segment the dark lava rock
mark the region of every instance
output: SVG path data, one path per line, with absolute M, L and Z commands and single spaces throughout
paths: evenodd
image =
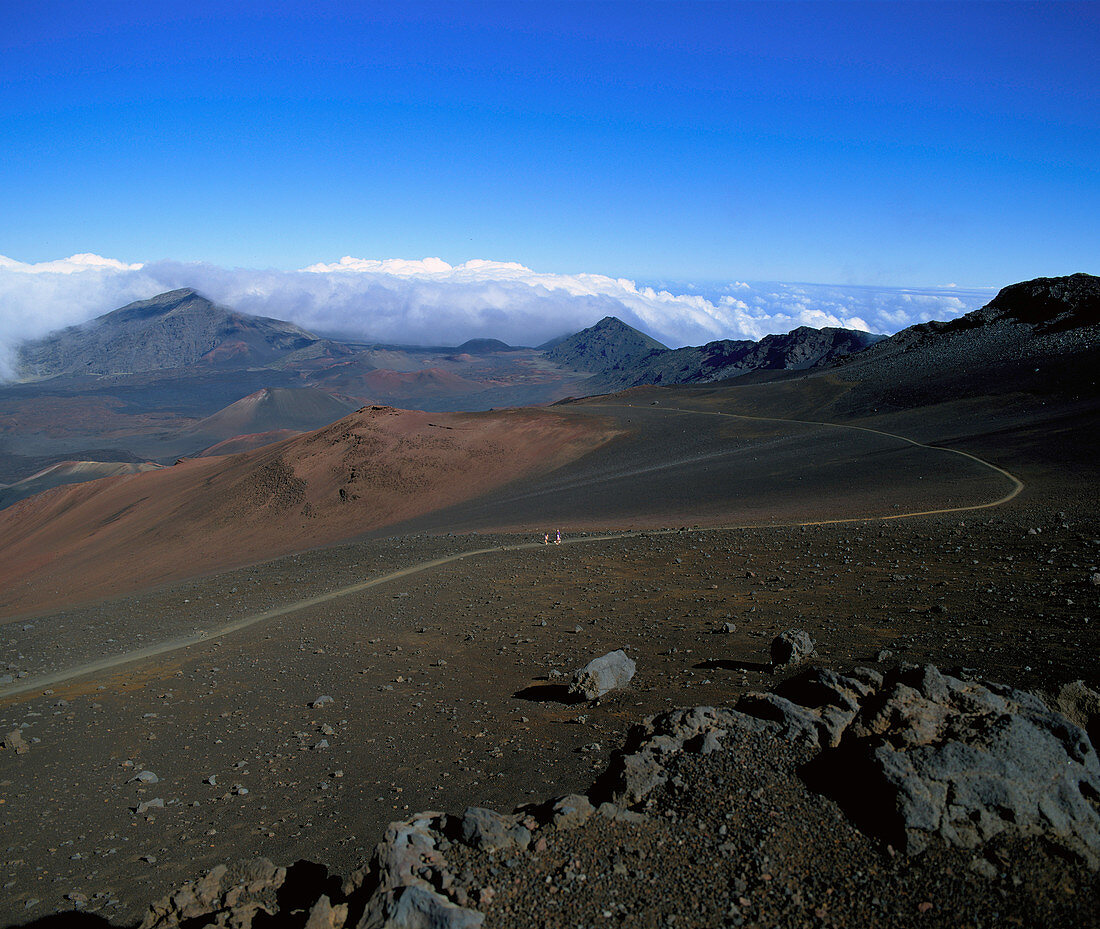
M 1100 277 L 1083 273 L 1078 273 L 1067 276 L 1050 278 L 1039 278 L 1003 287 L 985 309 L 996 311 L 1001 316 L 1032 324 L 1042 324 L 1055 328 L 1071 328 L 1100 323 Z
M 813 654 L 815 650 L 815 643 L 808 633 L 803 630 L 793 629 L 782 633 L 772 641 L 770 651 L 772 664 L 778 666 L 790 666 L 799 664 Z

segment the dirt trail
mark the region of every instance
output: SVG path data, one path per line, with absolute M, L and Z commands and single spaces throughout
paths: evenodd
M 270 610 L 241 618 L 218 628 L 189 636 L 179 637 L 114 656 L 34 678 L 0 692 L 0 700 L 24 695 L 135 662 L 160 656 L 229 635 L 257 624 L 461 560 L 490 554 L 539 548 L 543 543 L 530 542 L 470 550 L 415 564 L 310 598 L 285 604 Z M 964 457 L 1002 476 L 1010 482 L 1011 490 L 995 500 L 976 504 L 882 515 L 872 515 L 822 520 L 699 528 L 693 531 L 710 532 L 758 528 L 786 528 L 894 520 L 958 512 L 965 512 L 1001 506 L 1015 498 L 1024 488 L 1024 483 L 1011 473 L 971 453 L 941 446 L 927 445 L 907 437 L 862 426 L 746 415 L 723 412 L 664 407 L 661 412 L 711 415 L 738 419 L 854 430 L 871 433 L 921 448 Z M 675 534 L 681 530 L 664 528 L 626 531 L 566 538 L 559 544 L 572 545 L 607 541 L 612 539 Z

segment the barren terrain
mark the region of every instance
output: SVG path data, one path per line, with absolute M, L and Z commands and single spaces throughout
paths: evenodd
M 1018 687 L 1048 690 L 1070 680 L 1099 678 L 1098 589 L 1090 579 L 1100 563 L 1100 519 L 1093 487 L 1095 404 L 1065 400 L 1053 411 L 1032 398 L 989 410 L 959 400 L 918 421 L 902 411 L 829 425 L 742 418 L 746 388 L 645 391 L 555 408 L 569 421 L 608 423 L 620 436 L 577 460 L 472 500 L 380 528 L 355 542 L 219 572 L 195 549 L 194 578 L 105 599 L 53 612 L 10 604 L 2 639 L 11 681 L 0 712 L 0 732 L 22 725 L 29 752 L 0 755 L 5 888 L 0 919 L 13 924 L 78 905 L 122 924 L 137 920 L 148 902 L 218 862 L 261 855 L 286 864 L 305 858 L 344 876 L 364 861 L 387 822 L 421 809 L 461 810 L 469 805 L 503 808 L 587 788 L 633 721 L 675 705 L 721 704 L 774 682 L 767 644 L 781 629 L 804 627 L 818 642 L 818 660 L 827 667 L 890 666 L 900 660 L 966 668 Z M 567 703 L 548 673 L 569 670 L 613 648 L 627 648 L 640 668 L 631 687 L 590 706 Z M 753 402 L 755 416 L 804 415 L 790 398 L 772 407 Z M 1043 880 L 1057 858 L 1039 857 L 1034 895 L 1059 893 Z M 843 398 L 845 383 L 817 381 L 805 389 Z M 136 584 L 122 560 L 87 561 L 117 566 L 120 586 Z M 559 527 L 565 544 L 544 546 L 541 537 Z M 143 769 L 157 775 L 155 784 L 132 780 Z M 950 892 L 973 896 L 969 877 Z M 967 456 L 934 447 L 946 438 Z M 1066 915 L 1061 902 L 1036 911 Z M 68 677 L 90 662 L 100 671 Z

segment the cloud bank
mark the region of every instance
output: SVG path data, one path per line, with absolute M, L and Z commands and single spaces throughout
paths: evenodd
M 29 265 L 0 255 L 0 376 L 11 377 L 13 351 L 19 342 L 86 321 L 124 305 L 172 289 L 190 286 L 214 301 L 248 313 L 288 320 L 318 333 L 372 341 L 453 346 L 471 338 L 498 338 L 511 344 L 532 345 L 590 326 L 604 316 L 615 315 L 673 348 L 721 339 L 757 339 L 801 326 L 835 326 L 887 333 L 930 319 L 951 319 L 985 304 L 994 290 L 878 288 L 805 284 L 731 282 L 727 285 L 647 285 L 597 274 L 559 274 L 539 272 L 513 262 L 474 260 L 453 266 L 440 259 L 344 259 L 295 271 L 226 268 L 204 263 L 159 262 L 136 265 L 90 254 Z

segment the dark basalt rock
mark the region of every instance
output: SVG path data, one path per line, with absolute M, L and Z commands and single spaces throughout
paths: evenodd
M 774 638 L 770 646 L 770 655 L 772 664 L 776 666 L 791 666 L 796 665 L 804 661 L 814 654 L 815 648 L 815 643 L 808 633 L 803 630 L 791 629 L 785 631 L 778 636 Z
M 1100 323 L 1100 277 L 1083 273 L 1078 273 L 1066 276 L 1050 278 L 1044 277 L 1007 286 L 1001 289 L 984 310 L 993 311 L 1001 318 L 1009 318 L 1032 325 L 1039 324 L 1055 329 L 1065 329 Z

